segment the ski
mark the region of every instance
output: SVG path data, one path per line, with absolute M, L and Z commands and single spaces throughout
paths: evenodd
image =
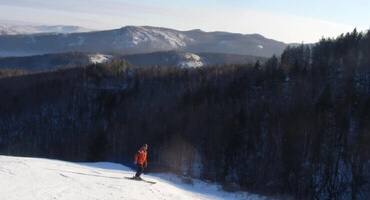
M 140 181 L 152 184 L 156 184 L 156 182 L 147 180 L 141 178 L 139 179 L 132 177 L 124 177 L 127 179 L 138 181 Z

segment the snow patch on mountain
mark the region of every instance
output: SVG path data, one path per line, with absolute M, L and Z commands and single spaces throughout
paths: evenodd
M 91 63 L 95 64 L 104 63 L 108 62 L 112 57 L 111 55 L 97 54 L 90 54 L 89 56 L 88 54 Z
M 73 163 L 54 160 L 16 157 L 0 156 L 0 199 L 13 200 L 39 200 L 43 199 L 64 200 L 78 199 L 79 200 L 89 200 L 93 199 L 104 200 L 137 200 L 141 199 L 160 200 L 224 200 L 262 200 L 267 198 L 244 192 L 229 193 L 222 191 L 218 185 L 212 184 L 197 180 L 192 180 L 192 184 L 184 184 L 181 179 L 174 175 L 170 174 L 163 174 L 143 175 L 144 179 L 157 182 L 153 184 L 140 181 L 128 180 L 124 177 L 132 177 L 134 173 L 130 168 L 118 164 L 110 163 Z
M 185 68 L 189 67 L 192 68 L 201 67 L 205 65 L 200 56 L 192 53 L 185 53 L 183 56 L 183 62 L 182 60 L 179 64 L 180 67 Z
M 264 47 L 263 45 L 258 45 L 257 47 L 261 49 L 265 48 Z

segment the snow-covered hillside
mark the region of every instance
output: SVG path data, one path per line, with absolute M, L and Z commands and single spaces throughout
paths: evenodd
M 192 184 L 182 183 L 180 179 L 173 175 L 167 174 L 162 174 L 144 175 L 145 179 L 158 182 L 154 184 L 126 179 L 125 177 L 131 177 L 134 172 L 130 169 L 122 165 L 111 163 L 86 163 L 80 164 L 54 160 L 16 157 L 0 156 L 0 199 L 13 200 L 70 200 L 74 199 L 83 200 L 140 200 L 144 199 L 157 200 L 188 200 L 192 199 L 201 200 L 215 200 L 220 199 L 239 200 L 255 200 L 268 199 L 260 196 L 244 193 L 229 193 L 221 191 L 217 185 L 209 184 L 195 179 Z
M 135 47 L 142 46 L 155 45 L 159 48 L 169 49 L 176 49 L 181 48 L 187 46 L 187 43 L 194 41 L 182 33 L 178 31 L 173 30 L 164 28 L 143 26 L 128 26 L 116 31 L 117 33 L 116 39 L 113 44 L 120 47 L 124 46 L 127 47 Z

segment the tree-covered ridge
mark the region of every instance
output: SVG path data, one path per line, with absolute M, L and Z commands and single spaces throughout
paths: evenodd
M 302 96 L 302 100 L 307 102 L 305 106 L 310 109 L 309 113 L 315 115 L 303 120 L 307 125 L 299 124 L 300 131 L 295 131 L 295 134 L 307 131 L 305 127 L 313 131 L 308 134 L 310 138 L 305 140 L 313 145 L 311 154 L 302 154 L 298 156 L 307 160 L 302 163 L 308 163 L 311 167 L 311 184 L 314 192 L 318 198 L 328 198 L 335 199 L 346 197 L 339 194 L 346 191 L 349 199 L 368 199 L 369 187 L 369 166 L 370 150 L 369 146 L 370 140 L 369 125 L 370 63 L 370 32 L 360 34 L 355 30 L 351 33 L 344 34 L 335 39 L 324 39 L 312 47 L 302 45 L 294 48 L 288 48 L 281 57 L 281 67 L 286 70 L 287 79 L 299 90 Z M 306 133 L 302 133 L 301 137 L 306 137 Z M 366 196 L 363 190 L 368 191 Z
M 299 199 L 368 199 L 370 195 L 370 99 L 370 33 L 359 33 L 355 31 L 334 39 L 325 39 L 312 46 L 289 47 L 280 58 L 273 57 L 264 64 L 198 68 L 194 69 L 158 68 L 137 69 L 120 62 L 25 76 L 0 79 L 0 152 L 4 154 L 38 156 L 78 161 L 106 160 L 126 163 L 131 162 L 133 154 L 142 143 L 150 143 L 149 159 L 151 170 L 167 170 L 223 183 L 227 189 L 245 189 L 256 192 L 289 195 Z

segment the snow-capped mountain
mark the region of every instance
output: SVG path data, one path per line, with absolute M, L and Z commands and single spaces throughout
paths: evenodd
M 62 33 L 66 34 L 66 33 L 87 32 L 92 31 L 92 30 L 85 28 L 77 26 L 69 26 L 57 25 L 53 26 L 41 25 L 16 25 L 4 24 L 0 24 L 0 35 L 11 35 L 28 34 L 49 33 Z
M 180 31 L 172 29 L 146 26 L 128 26 L 120 29 L 82 33 L 56 34 L 12 35 L 6 35 L 0 36 L 0 56 L 11 56 L 32 55 L 50 53 L 58 53 L 74 51 L 87 52 L 98 52 L 104 54 L 110 54 L 114 53 L 123 54 L 131 54 L 148 53 L 162 51 L 173 51 L 171 50 L 199 53 L 203 52 L 247 55 L 267 57 L 281 53 L 287 45 L 281 42 L 269 39 L 257 34 L 251 34 L 247 35 L 241 34 L 222 32 L 205 32 L 200 30 Z
M 220 186 L 193 179 L 191 184 L 186 184 L 182 182 L 180 178 L 170 174 L 163 174 L 143 175 L 146 180 L 156 181 L 155 184 L 127 179 L 126 177 L 132 177 L 134 173 L 131 169 L 120 164 L 108 163 L 72 163 L 54 160 L 29 158 L 0 156 L 0 189 L 1 187 L 0 199 L 15 200 L 38 200 L 43 199 L 66 200 L 76 199 L 83 200 L 99 199 L 100 200 L 117 200 L 121 199 L 130 200 L 146 199 L 157 200 L 171 200 L 175 199 L 198 200 L 263 200 L 267 200 L 268 198 L 244 192 L 230 193 L 221 190 Z

